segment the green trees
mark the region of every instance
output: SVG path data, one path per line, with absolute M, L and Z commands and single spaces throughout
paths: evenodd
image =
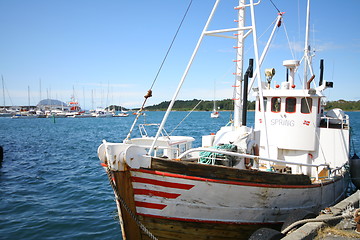
M 175 110 L 182 111 L 189 111 L 193 109 L 201 100 L 197 99 L 192 99 L 194 100 L 177 100 L 174 105 L 173 109 Z M 216 101 L 216 106 L 220 108 L 220 110 L 233 110 L 233 101 L 230 99 L 226 99 L 222 100 Z M 158 104 L 146 107 L 145 106 L 145 110 L 154 111 L 159 110 L 157 111 L 162 111 L 166 110 L 170 102 L 169 101 L 165 101 Z M 202 101 L 197 107 L 195 110 L 200 111 L 212 111 L 213 109 L 213 101 Z M 255 103 L 253 100 L 252 102 L 248 102 L 248 110 L 254 110 L 255 108 Z
M 346 101 L 341 99 L 341 100 L 327 102 L 325 107 L 325 111 L 335 108 L 340 108 L 345 111 L 360 111 L 360 101 Z M 189 111 L 193 109 L 201 100 L 197 99 L 191 100 L 177 100 L 174 105 L 173 109 L 179 111 Z M 216 106 L 220 108 L 219 111 L 232 111 L 234 107 L 232 99 L 226 99 L 222 100 L 216 101 Z M 163 111 L 167 110 L 168 104 L 169 106 L 170 101 L 164 101 L 160 103 L 155 105 L 145 107 L 145 110 L 150 111 Z M 197 107 L 194 111 L 213 111 L 213 101 L 202 101 Z M 248 110 L 255 110 L 255 101 L 248 101 Z M 120 106 L 111 105 L 106 109 L 114 109 L 117 111 L 121 110 Z M 130 109 L 122 108 L 124 110 L 128 110 Z M 137 108 L 133 110 L 138 110 Z
M 342 100 L 332 101 L 327 102 L 326 107 L 325 105 L 325 110 L 327 110 L 335 108 L 340 108 L 345 111 L 359 111 L 360 109 L 360 101 L 347 101 L 340 99 Z

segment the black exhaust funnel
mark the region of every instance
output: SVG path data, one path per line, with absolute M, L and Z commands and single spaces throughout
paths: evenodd
M 249 65 L 247 70 L 244 76 L 243 96 L 243 102 L 242 119 L 242 125 L 245 126 L 246 126 L 247 120 L 247 107 L 248 89 L 248 79 L 253 77 L 253 59 L 249 59 Z

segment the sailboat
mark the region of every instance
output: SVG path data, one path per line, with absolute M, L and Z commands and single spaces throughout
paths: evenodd
M 3 76 L 1 76 L 2 78 L 2 83 L 3 99 L 3 108 L 0 108 L 0 117 L 10 117 L 12 116 L 11 112 L 8 111 L 6 107 L 5 100 L 5 91 L 4 80 Z
M 215 93 L 215 89 L 216 85 L 214 82 L 214 95 L 213 106 L 213 110 L 210 116 L 212 118 L 219 118 L 220 114 L 216 108 Z
M 211 114 L 211 118 L 219 118 L 220 114 L 216 108 L 215 106 L 215 102 L 214 101 L 214 106 L 213 110 Z
M 283 61 L 284 68 L 289 70 L 288 77 L 278 84 L 271 82 L 276 70 L 270 68 L 265 70 L 266 81 L 261 79 L 262 63 L 275 32 L 283 19 L 283 13 L 278 14 L 268 41 L 260 57 L 254 11 L 261 3 L 239 1 L 234 4 L 239 17 L 236 27 L 230 29 L 210 30 L 208 28 L 221 0 L 216 0 L 215 4 L 186 69 L 155 136 L 144 136 L 137 138 L 131 138 L 130 133 L 120 144 L 105 141 L 98 148 L 98 157 L 107 174 L 115 195 L 117 207 L 124 239 L 247 239 L 253 232 L 262 227 L 280 227 L 294 210 L 309 211 L 315 213 L 338 202 L 345 197 L 350 182 L 349 175 L 349 117 L 340 109 L 334 109 L 324 113 L 324 91 L 334 84 L 323 79 L 323 73 L 321 69 L 318 86 L 315 81 L 314 72 L 311 66 L 308 38 L 310 0 L 308 0 L 307 20 L 304 57 L 301 61 L 292 59 Z M 235 79 L 237 83 L 235 87 L 238 98 L 234 99 L 234 118 L 232 123 L 221 128 L 216 134 L 202 136 L 202 147 L 193 148 L 194 137 L 188 136 L 168 136 L 164 128 L 165 124 L 192 62 L 204 37 L 208 35 L 215 35 L 220 37 L 229 32 L 235 33 L 237 55 Z M 256 99 L 255 127 L 247 127 L 247 98 L 250 90 Z M 242 51 L 245 40 L 252 33 L 253 59 L 246 59 Z M 302 86 L 295 83 L 295 75 L 301 63 L 306 69 Z M 251 20 L 250 25 L 245 25 L 245 11 Z M 243 70 L 245 61 L 249 63 L 247 69 Z
M 130 115 L 127 113 L 128 112 L 124 110 L 122 106 L 121 105 L 120 112 L 117 114 L 113 116 L 116 117 L 127 117 Z
M 24 119 L 37 118 L 39 117 L 34 109 L 31 109 L 30 102 L 30 86 L 28 86 L 28 106 L 26 110 L 24 109 L 22 109 L 16 114 L 11 117 L 13 119 L 20 119 L 18 118 Z

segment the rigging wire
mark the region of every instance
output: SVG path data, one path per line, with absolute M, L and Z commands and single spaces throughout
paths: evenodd
M 278 12 L 279 14 L 280 12 L 280 11 L 277 7 L 273 2 L 272 0 L 270 0 L 270 1 L 274 7 Z
M 285 22 L 283 22 L 284 29 L 287 40 L 289 46 L 290 52 L 291 50 L 291 54 L 293 58 L 294 60 L 295 58 L 295 56 L 293 47 L 291 45 L 291 41 L 290 41 L 288 33 Z
M 182 25 L 189 10 L 192 3 L 192 0 L 191 0 L 183 17 L 173 38 L 171 43 L 161 64 L 157 73 L 154 79 L 150 88 L 151 89 L 152 89 L 155 83 L 162 68 L 165 62 L 170 51 L 175 40 Z
M 152 83 L 150 88 L 147 93 L 144 97 L 145 98 L 143 103 L 141 107 L 137 113 L 137 115 L 133 123 L 125 140 L 124 141 L 128 140 L 131 136 L 131 134 L 144 108 L 146 102 L 149 97 L 152 97 L 152 89 L 162 68 L 172 47 L 173 44 L 182 25 L 184 21 L 185 17 L 186 17 L 192 3 L 192 0 L 190 0 L 189 4 L 185 13 L 174 36 L 171 43 L 163 60 L 155 77 Z
M 188 116 L 194 111 L 203 100 L 200 100 L 190 112 L 180 121 L 176 127 L 174 127 L 174 129 L 168 134 L 170 135 L 177 129 Z

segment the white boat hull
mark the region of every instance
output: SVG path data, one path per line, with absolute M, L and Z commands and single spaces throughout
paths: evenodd
M 293 186 L 289 185 L 274 185 L 258 184 L 193 177 L 182 175 L 167 174 L 162 172 L 140 171 L 131 171 L 137 214 L 143 215 L 154 216 L 161 218 L 170 218 L 185 221 L 194 221 L 217 222 L 243 224 L 250 223 L 254 224 L 259 223 L 276 223 L 283 222 L 290 212 L 299 208 L 316 212 L 325 207 L 330 206 L 339 201 L 344 195 L 344 190 L 346 186 L 344 179 L 340 179 L 334 183 L 323 185 L 311 185 L 307 186 L 297 185 Z
M 218 113 L 211 113 L 211 118 L 219 118 L 220 114 Z

